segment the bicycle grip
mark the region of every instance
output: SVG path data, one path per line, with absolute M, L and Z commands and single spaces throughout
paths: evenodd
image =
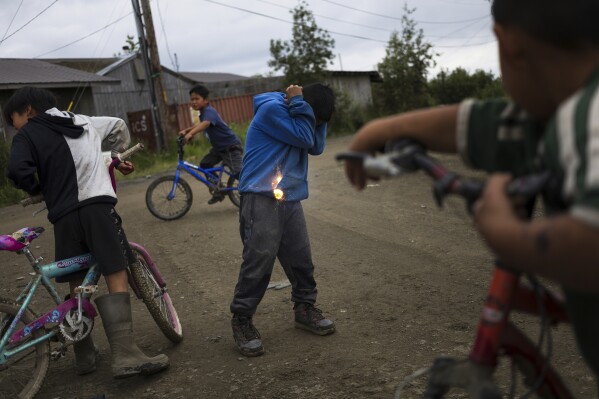
M 117 155 L 117 157 L 121 162 L 130 157 L 135 153 L 144 149 L 144 145 L 142 143 L 138 143 L 138 144 Z
M 30 196 L 20 201 L 20 204 L 24 207 L 38 203 L 43 202 L 44 200 L 43 194 L 38 194 L 36 195 Z
M 523 176 L 513 180 L 508 184 L 507 191 L 508 195 L 512 197 L 519 196 L 523 196 L 530 199 L 543 190 L 550 181 L 552 176 L 548 170 L 540 173 Z

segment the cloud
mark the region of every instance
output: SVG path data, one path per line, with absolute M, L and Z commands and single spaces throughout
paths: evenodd
M 181 71 L 229 72 L 248 76 L 268 73 L 269 45 L 271 39 L 291 40 L 292 19 L 289 10 L 297 4 L 297 0 L 154 0 L 151 4 L 155 31 L 162 64 L 174 69 L 175 54 Z M 0 30 L 0 35 L 8 36 L 32 19 L 29 24 L 0 44 L 0 58 L 33 58 L 41 55 L 45 58 L 67 58 L 110 57 L 122 51 L 127 35 L 137 35 L 131 2 L 127 0 L 62 0 L 52 4 L 54 0 L 24 1 L 17 13 L 20 1 L 1 0 L 0 21 L 14 21 Z M 497 56 L 490 29 L 489 3 L 482 0 L 413 0 L 408 2 L 408 6 L 416 9 L 412 17 L 425 34 L 426 40 L 436 45 L 435 51 L 440 53 L 435 70 L 460 66 L 470 70 L 481 69 L 497 72 Z M 401 31 L 402 2 L 395 0 L 379 0 L 375 2 L 365 2 L 358 0 L 313 0 L 308 3 L 319 27 L 328 30 L 336 43 L 334 51 L 336 55 L 331 69 L 358 70 L 373 70 L 384 56 L 386 44 L 393 30 Z M 50 5 L 48 9 L 37 17 L 35 16 Z M 121 21 L 109 25 L 114 21 L 123 17 Z M 66 47 L 53 51 L 75 41 Z

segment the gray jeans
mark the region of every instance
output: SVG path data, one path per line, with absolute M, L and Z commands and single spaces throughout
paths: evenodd
M 254 314 L 258 305 L 266 292 L 276 258 L 278 258 L 292 286 L 292 301 L 315 304 L 317 295 L 316 283 L 313 276 L 314 268 L 311 255 L 311 250 L 303 210 L 300 202 L 278 201 L 265 195 L 243 193 L 240 210 L 240 233 L 243 244 L 243 260 L 230 309 L 232 313 L 241 315 L 250 316 Z
M 238 177 L 241 170 L 243 154 L 242 146 L 236 147 L 221 151 L 217 151 L 213 146 L 210 150 L 200 161 L 200 167 L 204 168 L 204 169 L 213 167 L 222 161 L 226 165 L 230 168 L 234 175 Z

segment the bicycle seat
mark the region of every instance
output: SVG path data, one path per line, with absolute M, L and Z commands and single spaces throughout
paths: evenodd
M 18 251 L 26 246 L 36 238 L 40 236 L 45 230 L 43 227 L 35 227 L 33 228 L 23 228 L 17 231 L 10 235 L 0 235 L 0 250 L 14 251 Z

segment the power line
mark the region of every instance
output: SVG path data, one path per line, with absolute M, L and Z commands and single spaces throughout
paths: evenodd
M 67 110 L 67 111 L 76 110 L 79 104 L 82 99 L 86 89 L 89 85 L 89 83 L 80 82 L 77 87 L 72 99 Z M 99 58 L 92 65 L 88 65 L 84 72 L 95 73 L 96 69 L 100 62 Z M 98 49 L 102 41 L 103 34 L 98 41 L 94 50 L 93 55 L 98 54 Z M 116 11 L 117 7 L 117 3 L 116 2 L 108 18 L 108 20 L 112 19 L 112 18 Z M 102 50 L 105 48 L 108 43 L 108 40 L 106 40 L 103 45 Z M 114 25 L 112 30 L 108 36 L 114 31 Z
M 32 58 L 38 58 L 62 49 L 76 43 L 89 37 L 101 31 L 118 22 L 119 22 L 130 15 L 134 13 L 133 12 L 129 12 L 129 13 L 114 21 L 95 31 L 81 38 L 62 46 L 42 54 L 38 55 Z
M 383 31 L 388 32 L 393 32 L 393 30 L 386 29 L 363 24 L 356 23 L 342 20 L 335 18 L 321 15 L 317 14 L 314 13 L 313 15 L 320 18 L 331 20 L 339 22 L 356 26 L 365 27 L 371 29 Z M 287 10 L 293 10 L 288 7 L 280 4 L 279 4 L 265 0 L 256 0 L 258 1 L 267 4 L 286 9 Z
M 369 28 L 386 32 L 391 33 L 398 31 L 395 29 L 391 30 L 389 29 L 374 27 L 373 26 L 346 21 L 339 19 L 325 16 L 317 14 L 312 14 L 317 17 L 339 22 L 351 25 Z M 431 38 L 440 39 L 444 39 L 475 24 L 483 19 L 476 18 L 476 19 L 469 20 L 470 23 L 445 35 L 435 35 L 425 34 L 426 37 Z M 285 6 L 281 5 L 270 1 L 264 0 L 255 0 L 263 3 L 268 4 L 288 10 L 293 10 Z
M 28 21 L 23 25 L 8 36 L 7 36 L 0 41 L 0 45 L 1 44 L 6 40 L 21 30 L 38 17 L 47 10 L 59 0 L 56 0 Z
M 330 0 L 322 0 L 322 1 L 342 7 L 356 11 L 376 16 L 396 20 L 402 20 L 402 17 L 395 17 L 376 13 L 348 6 L 344 4 L 335 2 Z M 471 19 L 458 21 L 428 21 L 414 20 L 414 22 L 426 24 L 456 24 L 470 22 L 480 20 L 489 16 L 488 14 L 483 16 Z
M 287 23 L 293 25 L 293 22 L 276 17 L 245 9 L 230 5 L 225 4 L 212 0 L 204 0 L 204 1 L 222 6 L 239 10 L 245 12 L 271 19 L 276 20 Z M 366 40 L 384 43 L 387 43 L 387 41 L 380 40 L 356 35 L 343 33 L 327 30 L 327 32 L 333 34 L 361 39 Z
M 165 44 L 167 51 L 168 55 L 172 65 L 176 68 L 176 64 L 172 57 L 171 52 L 169 47 L 168 38 L 166 33 L 163 19 L 159 3 L 159 0 L 156 0 L 156 5 L 158 10 L 159 18 L 161 26 L 161 29 L 165 39 Z
M 19 11 L 24 1 L 25 0 L 21 0 L 21 1 L 6 30 L 1 40 L 0 39 L 0 44 L 5 39 L 8 32 L 13 23 L 15 18 Z

